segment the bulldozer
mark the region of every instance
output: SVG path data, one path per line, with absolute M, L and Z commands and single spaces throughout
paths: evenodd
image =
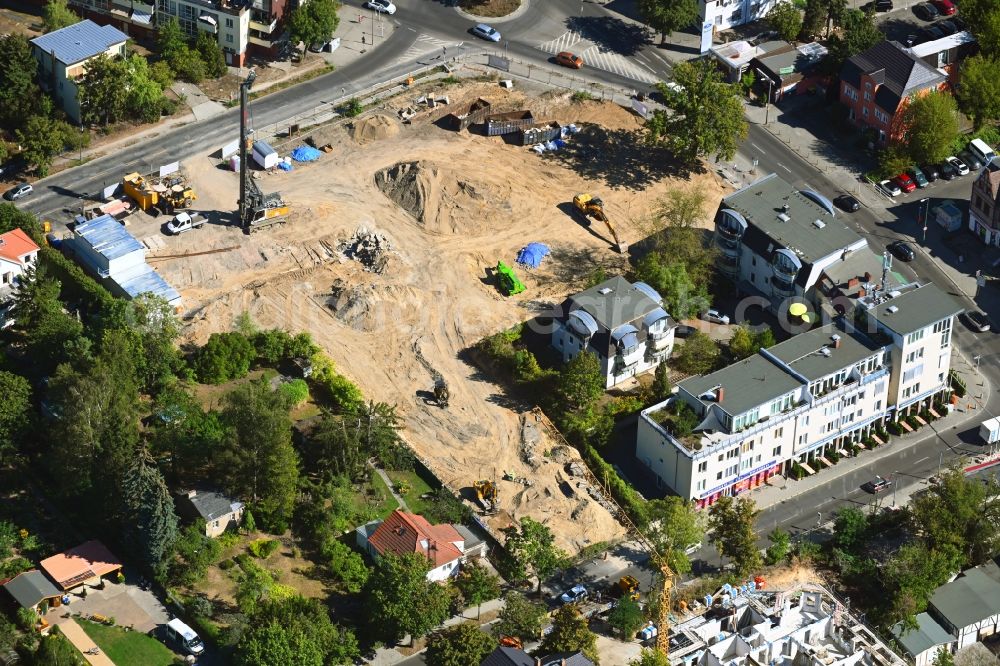
M 516 295 L 523 292 L 526 288 L 511 268 L 501 261 L 498 261 L 496 268 L 497 279 L 501 292 L 508 296 Z
M 573 202 L 574 207 L 586 217 L 592 217 L 604 223 L 612 237 L 614 241 L 614 245 L 618 252 L 622 254 L 627 252 L 627 245 L 620 240 L 616 229 L 607 216 L 604 211 L 603 201 L 589 193 L 581 193 L 574 196 Z
M 490 480 L 481 480 L 474 483 L 474 487 L 477 497 L 479 503 L 486 513 L 490 513 L 497 510 L 497 505 L 498 493 L 496 484 Z
M 617 598 L 628 598 L 634 601 L 638 601 L 640 597 L 639 590 L 639 581 L 631 575 L 627 575 L 622 577 L 613 585 L 612 592 Z
M 449 403 L 449 389 L 447 383 L 442 376 L 436 377 L 433 389 L 433 393 L 435 400 L 440 407 L 446 408 Z

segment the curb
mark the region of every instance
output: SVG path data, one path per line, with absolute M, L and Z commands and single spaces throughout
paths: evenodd
M 531 0 L 521 0 L 520 6 L 515 10 L 506 16 L 496 17 L 481 16 L 473 14 L 461 9 L 456 2 L 455 11 L 461 16 L 471 21 L 477 22 L 487 22 L 491 24 L 495 23 L 499 24 L 511 21 L 520 17 L 530 8 Z

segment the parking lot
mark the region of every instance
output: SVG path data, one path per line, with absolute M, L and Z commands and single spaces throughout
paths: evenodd
M 962 19 L 960 10 L 952 16 L 940 16 L 932 20 L 927 20 L 917 15 L 921 10 L 916 7 L 927 3 L 914 1 L 904 2 L 896 1 L 894 11 L 878 14 L 877 19 L 880 27 L 889 40 L 897 41 L 905 45 L 912 45 L 925 42 L 938 37 L 927 32 L 929 28 L 945 20 L 951 21 L 960 32 L 966 27 Z M 948 26 L 942 26 L 946 32 L 952 29 Z

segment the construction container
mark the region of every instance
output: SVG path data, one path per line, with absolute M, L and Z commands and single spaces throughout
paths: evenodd
M 267 143 L 263 141 L 255 141 L 252 146 L 252 158 L 258 165 L 265 169 L 275 168 L 280 160 L 278 153 Z
M 497 136 L 515 132 L 522 128 L 531 126 L 535 124 L 535 120 L 530 110 L 521 110 L 512 112 L 489 115 L 486 119 L 486 130 L 487 136 Z
M 984 440 L 986 444 L 991 444 L 991 445 L 1000 441 L 1000 417 L 996 417 L 983 421 L 980 427 L 980 435 Z
M 561 125 L 557 122 L 552 122 L 548 123 L 538 124 L 528 127 L 522 128 L 518 131 L 521 137 L 521 145 L 531 145 L 539 143 L 543 143 L 560 138 L 562 130 Z

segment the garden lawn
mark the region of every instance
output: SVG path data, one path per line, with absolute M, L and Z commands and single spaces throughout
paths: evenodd
M 86 633 L 116 666 L 172 666 L 175 662 L 175 654 L 156 639 L 139 632 L 125 630 L 115 626 L 107 626 L 80 619 L 77 620 Z
M 380 498 L 374 506 L 378 519 L 383 519 L 389 516 L 394 510 L 398 508 L 398 504 L 388 487 L 379 475 L 373 473 L 371 483 L 371 487 Z M 360 512 L 365 510 L 369 505 L 369 501 L 362 492 L 354 494 L 354 502 L 356 510 Z
M 396 485 L 403 483 L 408 487 L 406 493 L 401 493 L 411 512 L 417 514 L 424 514 L 429 503 L 421 498 L 421 496 L 432 491 L 431 486 L 414 471 L 387 471 L 388 475 Z

